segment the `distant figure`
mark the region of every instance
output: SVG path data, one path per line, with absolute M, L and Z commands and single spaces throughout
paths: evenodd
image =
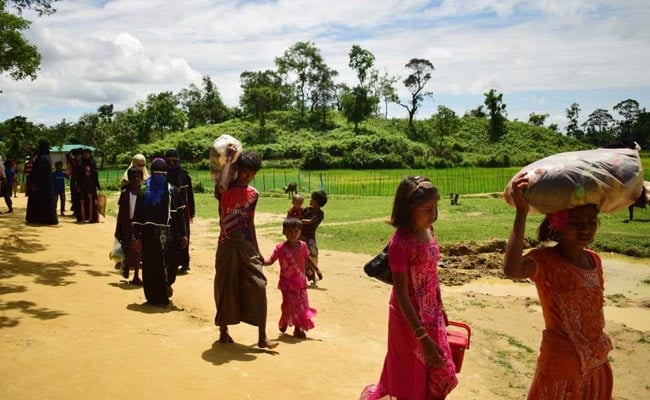
M 66 199 L 66 182 L 65 182 L 68 177 L 63 169 L 63 161 L 55 161 L 55 170 L 52 175 L 55 199 L 55 208 L 56 210 L 57 203 L 60 199 L 60 215 L 63 216 L 64 215 Z
M 98 191 L 101 190 L 96 163 L 94 158 L 90 149 L 84 148 L 82 152 L 81 164 L 82 172 L 80 179 L 80 191 L 79 208 L 80 212 L 77 221 L 95 223 L 99 222 L 98 201 Z
M 141 256 L 140 252 L 133 248 L 132 244 L 133 240 L 133 230 L 132 223 L 134 218 L 137 199 L 141 187 L 143 174 L 139 168 L 135 167 L 131 167 L 127 172 L 128 180 L 128 185 L 122 189 L 118 202 L 118 211 L 114 236 L 120 243 L 123 251 L 126 257 L 120 264 L 121 273 L 125 279 L 129 279 L 129 271 L 132 267 L 134 271 L 133 279 L 129 283 L 140 286 L 142 282 L 139 275 Z
M 168 182 L 177 189 L 184 204 L 186 216 L 185 220 L 186 224 L 186 231 L 188 239 L 188 245 L 181 251 L 179 268 L 181 273 L 185 273 L 190 270 L 189 240 L 191 240 L 190 233 L 190 228 L 195 216 L 195 204 L 191 178 L 187 170 L 181 167 L 179 154 L 176 149 L 169 149 L 164 156 L 168 166 Z
M 26 222 L 29 223 L 49 225 L 56 225 L 58 223 L 52 178 L 52 167 L 49 152 L 49 143 L 44 140 L 40 140 L 37 155 L 31 165 L 31 170 L 29 174 L 27 189 L 28 200 L 26 214 Z
M 289 198 L 291 198 L 295 192 L 296 194 L 297 192 L 297 183 L 295 182 L 291 182 L 285 187 L 284 188 L 284 193 L 289 195 Z
M 17 180 L 16 171 L 16 165 L 17 165 L 15 161 L 7 161 L 5 164 L 5 169 L 4 173 L 5 177 L 5 181 L 0 184 L 0 190 L 8 208 L 8 213 L 13 212 L 13 202 L 11 197 Z

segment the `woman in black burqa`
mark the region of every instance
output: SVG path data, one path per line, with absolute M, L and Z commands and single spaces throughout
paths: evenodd
M 49 143 L 42 139 L 39 143 L 37 155 L 32 165 L 29 181 L 26 189 L 28 197 L 26 216 L 26 222 L 33 224 L 54 225 L 58 224 L 52 177 L 52 166 L 50 156 Z
M 140 192 L 136 201 L 133 223 L 134 249 L 142 252 L 142 277 L 144 293 L 148 303 L 163 307 L 169 304 L 169 299 L 173 293 L 172 285 L 174 284 L 182 250 L 188 245 L 185 217 L 185 205 L 176 189 L 167 182 L 167 163 L 161 158 L 157 158 L 152 162 L 151 175 L 146 182 L 146 189 Z

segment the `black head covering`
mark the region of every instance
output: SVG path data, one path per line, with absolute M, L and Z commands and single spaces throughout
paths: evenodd
M 45 140 L 41 140 L 39 141 L 38 150 L 38 154 L 41 155 L 49 155 L 49 143 Z
M 172 157 L 179 158 L 179 152 L 175 149 L 171 148 L 173 149 L 168 149 L 165 154 L 165 157 Z

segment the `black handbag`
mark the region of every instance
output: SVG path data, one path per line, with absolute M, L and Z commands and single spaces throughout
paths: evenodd
M 388 251 L 388 246 L 386 246 L 381 253 L 371 259 L 364 267 L 364 271 L 368 276 L 379 280 L 385 283 L 392 285 L 393 283 L 392 279 L 392 275 L 389 264 Z

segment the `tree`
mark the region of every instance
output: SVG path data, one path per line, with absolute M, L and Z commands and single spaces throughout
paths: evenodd
M 290 98 L 291 88 L 283 83 L 282 79 L 276 72 L 269 70 L 264 71 L 245 71 L 240 76 L 240 84 L 243 92 L 240 98 L 240 104 L 246 114 L 254 115 L 259 120 L 260 134 L 264 134 L 266 118 L 267 114 L 272 111 L 285 109 L 290 104 Z
M 623 117 L 623 121 L 619 123 L 620 127 L 620 138 L 627 138 L 631 137 L 632 129 L 635 122 L 638 117 L 640 112 L 639 107 L 639 103 L 635 100 L 631 99 L 627 99 L 620 102 L 613 107 L 614 111 L 616 111 Z
M 278 69 L 278 73 L 284 77 L 287 84 L 291 86 L 293 93 L 300 115 L 304 115 L 310 95 L 313 91 L 313 87 L 320 81 L 319 77 L 325 65 L 319 49 L 315 46 L 313 42 L 297 42 L 285 52 L 283 56 L 275 59 L 275 63 Z
M 41 62 L 41 56 L 35 46 L 31 44 L 23 37 L 22 32 L 30 26 L 30 22 L 22 17 L 22 12 L 27 9 L 31 9 L 37 12 L 39 16 L 53 14 L 55 11 L 51 4 L 58 0 L 0 0 L 0 73 L 8 73 L 14 80 L 21 80 L 27 78 L 35 79 Z M 12 6 L 17 10 L 18 15 L 13 15 L 7 11 L 8 4 Z
M 163 140 L 167 132 L 183 130 L 186 122 L 186 117 L 184 111 L 179 108 L 179 102 L 176 96 L 170 90 L 156 94 L 149 94 L 145 102 L 145 117 L 151 132 L 160 136 Z
M 459 119 L 454 111 L 444 106 L 440 105 L 437 109 L 437 114 L 433 118 L 436 126 L 439 133 L 440 139 L 439 144 L 439 148 L 443 148 L 443 142 L 444 138 L 448 136 L 457 130 L 459 126 Z
M 589 117 L 583 124 L 586 131 L 586 136 L 589 140 L 589 142 L 595 145 L 601 145 L 613 141 L 613 136 L 610 127 L 614 124 L 614 119 L 608 111 L 604 109 L 597 109 L 589 115 Z
M 581 109 L 577 103 L 572 103 L 570 107 L 566 111 L 566 116 L 569 121 L 569 123 L 566 128 L 567 135 L 575 138 L 581 140 L 584 136 L 584 132 L 579 128 L 579 124 L 578 120 Z
M 349 53 L 349 65 L 356 73 L 359 80 L 359 85 L 365 88 L 365 80 L 369 72 L 373 66 L 375 58 L 373 54 L 368 50 L 362 48 L 358 45 L 354 44 Z
M 26 145 L 36 146 L 38 139 L 42 137 L 42 129 L 29 121 L 23 116 L 16 116 L 1 123 L 0 136 L 1 140 L 5 143 L 6 152 L 4 155 L 6 159 L 14 158 L 18 159 L 24 156 L 24 149 Z
M 372 95 L 383 101 L 384 105 L 384 118 L 387 119 L 388 105 L 390 103 L 397 103 L 399 100 L 395 86 L 395 83 L 400 79 L 397 77 L 389 75 L 387 71 L 384 71 L 384 74 L 380 76 L 376 70 L 373 70 L 371 76 L 369 86 Z M 378 106 L 375 113 L 379 116 L 380 110 Z
M 231 111 L 224 103 L 216 86 L 209 76 L 202 77 L 203 86 L 202 90 L 192 83 L 189 88 L 181 90 L 177 96 L 181 105 L 187 116 L 188 129 L 208 124 L 220 123 L 229 119 L 231 115 Z
M 346 117 L 348 122 L 354 122 L 354 131 L 358 132 L 358 124 L 368 118 L 372 114 L 375 109 L 378 99 L 368 95 L 368 90 L 361 86 L 357 86 L 350 91 L 344 94 L 342 100 L 342 114 Z
M 543 114 L 530 113 L 529 116 L 528 124 L 535 126 L 542 127 L 549 116 L 548 112 Z
M 333 98 L 334 104 L 334 105 L 337 111 L 341 112 L 343 108 L 342 104 L 342 100 L 343 96 L 351 90 L 349 86 L 347 84 L 343 83 L 337 83 L 335 85 L 334 100 Z
M 310 111 L 316 114 L 321 128 L 325 128 L 329 111 L 334 103 L 336 98 L 336 86 L 333 79 L 338 75 L 338 72 L 325 66 L 319 71 L 319 73 L 311 94 L 312 103 Z
M 484 93 L 485 98 L 484 102 L 490 118 L 489 133 L 490 140 L 494 142 L 500 139 L 505 133 L 506 105 L 503 101 L 503 94 L 497 94 L 496 89 L 492 89 L 488 92 Z
M 431 74 L 434 70 L 434 66 L 430 61 L 423 59 L 413 58 L 404 66 L 408 69 L 412 71 L 403 82 L 410 93 L 411 97 L 408 103 L 404 104 L 400 102 L 397 103 L 407 110 L 409 119 L 408 124 L 408 129 L 413 130 L 413 119 L 426 97 L 433 97 L 433 92 L 423 90 L 431 78 Z
M 484 110 L 484 106 L 483 105 L 479 105 L 477 108 L 473 109 L 465 114 L 476 118 L 483 118 L 487 117 L 487 115 Z

